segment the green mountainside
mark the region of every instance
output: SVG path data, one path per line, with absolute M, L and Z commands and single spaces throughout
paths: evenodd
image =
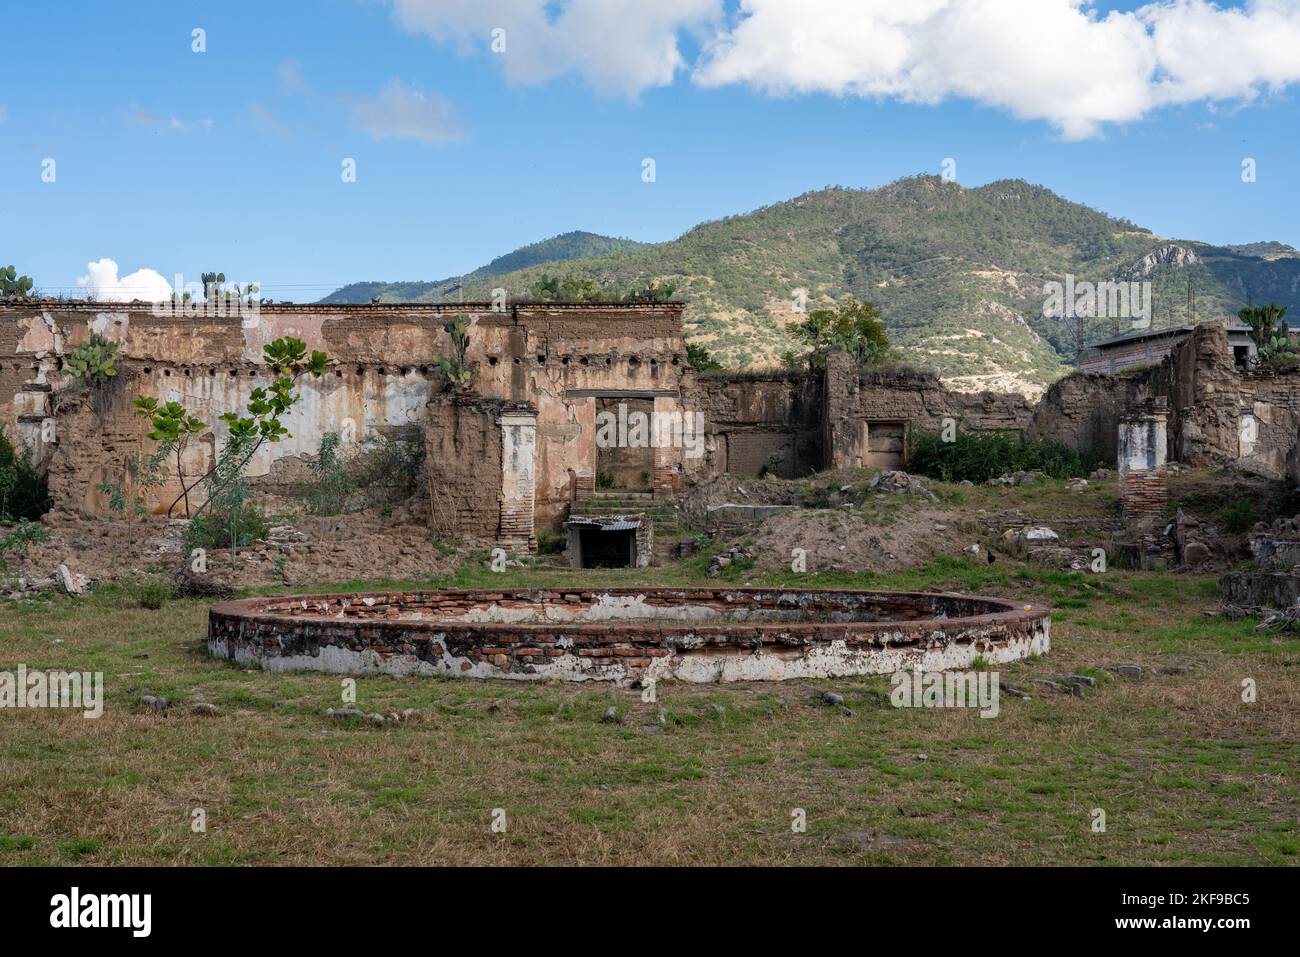
M 1247 302 L 1278 301 L 1300 314 L 1300 253 L 1283 243 L 1265 242 L 1233 247 L 1164 239 L 1132 223 L 1061 198 L 1046 188 L 1013 179 L 970 189 L 926 175 L 867 190 L 827 188 L 745 214 L 701 224 L 673 241 L 656 244 L 625 243 L 624 247 L 557 261 L 530 257 L 527 247 L 463 278 L 463 288 L 433 284 L 411 296 L 421 284 L 380 284 L 384 295 L 432 302 L 442 298 L 489 299 L 493 287 L 505 287 L 514 299 L 524 297 L 543 274 L 575 275 L 625 290 L 656 282 L 672 283 L 687 304 L 687 335 L 732 366 L 768 366 L 792 343 L 785 324 L 800 317 L 794 302 L 803 288 L 809 309 L 850 295 L 877 302 L 905 361 L 938 371 L 954 388 L 1010 390 L 1034 394 L 1068 370 L 1081 331 L 1085 342 L 1129 331 L 1128 319 L 1064 320 L 1043 316 L 1044 283 L 1074 280 L 1151 282 L 1154 329 L 1187 322 L 1191 302 L 1197 320 L 1233 312 Z

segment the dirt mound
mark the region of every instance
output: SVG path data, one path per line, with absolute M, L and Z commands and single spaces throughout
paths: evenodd
M 806 552 L 806 569 L 809 573 L 836 570 L 849 572 L 872 571 L 889 572 L 918 566 L 939 555 L 959 555 L 977 539 L 967 531 L 963 533 L 954 514 L 938 509 L 901 510 L 882 523 L 877 516 L 850 509 L 801 510 L 783 513 L 767 519 L 752 536 L 757 568 L 763 571 L 790 570 L 795 548 Z

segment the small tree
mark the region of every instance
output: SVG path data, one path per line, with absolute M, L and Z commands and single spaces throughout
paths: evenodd
M 812 311 L 805 320 L 791 324 L 790 331 L 809 350 L 807 355 L 810 371 L 825 367 L 825 353 L 841 350 L 851 354 L 861 366 L 878 365 L 890 356 L 890 344 L 886 327 L 875 304 L 850 297 L 834 309 L 820 309 Z
M 183 406 L 177 402 L 160 403 L 158 399 L 151 397 L 141 397 L 134 401 L 137 416 L 148 418 L 153 428 L 148 437 L 160 443 L 158 455 L 163 456 L 174 453 L 177 478 L 181 485 L 186 518 L 190 518 L 189 488 L 185 486 L 185 476 L 183 470 L 183 455 L 191 438 L 207 429 L 206 423 L 188 414 Z
M 1283 319 L 1288 307 L 1273 303 L 1260 306 L 1248 306 L 1238 311 L 1238 317 L 1251 328 L 1250 336 L 1257 346 L 1257 362 L 1263 364 L 1276 363 L 1291 356 L 1293 352 L 1288 325 Z
M 319 515 L 333 515 L 343 511 L 349 498 L 359 490 L 349 477 L 339 452 L 340 440 L 338 433 L 330 432 L 322 436 L 318 456 L 310 466 L 316 477 L 316 486 L 309 499 L 313 511 Z
M 695 344 L 687 343 L 687 363 L 698 372 L 719 371 L 725 367 L 711 355 L 705 347 Z

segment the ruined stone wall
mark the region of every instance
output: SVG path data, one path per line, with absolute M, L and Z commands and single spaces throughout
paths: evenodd
M 864 467 L 873 461 L 870 436 L 872 423 L 904 423 L 907 429 L 941 430 L 944 418 L 953 418 L 960 428 L 975 430 L 1006 429 L 1028 429 L 1032 420 L 1034 407 L 1020 394 L 990 393 L 960 393 L 947 390 L 933 373 L 890 369 L 860 371 L 852 357 L 840 352 L 828 356 L 825 379 L 824 430 L 828 468 Z
M 1034 435 L 1054 437 L 1083 452 L 1095 452 L 1112 462 L 1116 458 L 1119 423 L 1129 410 L 1155 396 L 1168 396 L 1170 391 L 1170 368 L 1167 362 L 1147 369 L 1115 375 L 1085 372 L 1072 374 L 1053 384 L 1034 409 L 1029 431 Z
M 686 467 L 693 481 L 703 481 L 724 473 L 756 476 L 770 462 L 780 461 L 774 472 L 785 477 L 798 477 L 818 471 L 823 467 L 821 423 L 822 381 L 808 376 L 776 374 L 766 377 L 700 376 L 687 385 L 686 408 L 703 413 L 705 430 L 704 455 L 694 461 L 687 460 Z
M 430 391 L 441 386 L 433 367 L 436 356 L 452 352 L 443 323 L 461 314 L 470 320 L 470 391 L 488 397 L 537 405 L 536 502 L 540 522 L 558 528 L 576 485 L 594 480 L 594 394 L 622 391 L 675 405 L 686 370 L 680 304 L 520 304 L 498 313 L 488 304 L 347 306 L 263 304 L 253 316 L 175 318 L 154 316 L 149 305 L 52 302 L 0 304 L 0 341 L 10 344 L 0 368 L 12 390 L 0 395 L 6 427 L 13 434 L 25 409 L 27 432 L 39 433 L 39 417 L 24 407 L 23 384 L 29 380 L 64 386 L 63 358 L 94 331 L 120 343 L 124 385 L 109 414 L 110 428 L 70 435 L 50 428 L 59 477 L 54 489 L 56 508 L 98 508 L 94 486 L 105 472 L 122 472 L 125 452 L 138 446 L 143 424 L 131 422 L 130 402 L 142 394 L 180 402 L 213 428 L 192 445 L 182 465 L 188 481 L 207 471 L 226 434 L 219 415 L 244 408 L 252 389 L 269 384 L 261 361 L 264 344 L 291 335 L 330 355 L 330 367 L 322 378 L 300 380 L 301 400 L 286 420 L 290 438 L 263 446 L 248 468 L 255 485 L 269 490 L 301 480 L 301 457 L 316 455 L 324 432 L 339 432 L 345 455 L 377 433 L 422 428 Z M 656 470 L 669 477 L 682 472 L 680 457 L 670 452 L 656 456 Z M 156 498 L 160 509 L 180 487 L 175 479 Z M 69 417 L 67 427 L 86 430 L 85 422 Z
M 425 504 L 429 526 L 437 533 L 449 539 L 466 538 L 495 543 L 498 534 L 502 488 L 502 458 L 504 445 L 499 420 L 504 402 L 437 393 L 428 403 L 425 427 L 426 468 Z

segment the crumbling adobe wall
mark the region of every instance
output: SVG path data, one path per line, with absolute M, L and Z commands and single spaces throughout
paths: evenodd
M 1086 372 L 1069 375 L 1053 384 L 1034 409 L 1029 429 L 1033 435 L 1054 437 L 1083 452 L 1095 451 L 1111 462 L 1116 458 L 1119 424 L 1127 412 L 1155 396 L 1168 396 L 1170 389 L 1170 375 L 1168 362 L 1147 369 L 1112 375 Z
M 558 528 L 579 476 L 594 480 L 594 392 L 628 390 L 653 397 L 657 408 L 678 403 L 686 368 L 680 304 L 522 304 L 497 312 L 489 303 L 346 306 L 263 304 L 255 315 L 239 316 L 158 317 L 148 303 L 24 302 L 0 304 L 0 336 L 13 350 L 0 366 L 14 389 L 0 397 L 8 423 L 16 428 L 23 382 L 38 380 L 66 386 L 62 357 L 97 331 L 120 345 L 123 389 L 110 411 L 108 429 L 91 428 L 75 415 L 57 423 L 55 508 L 99 508 L 95 487 L 105 473 L 121 473 L 124 455 L 138 447 L 141 423 L 132 421 L 130 401 L 143 394 L 180 402 L 212 428 L 193 444 L 183 466 L 187 481 L 205 473 L 227 432 L 218 416 L 245 408 L 251 390 L 269 384 L 261 359 L 264 344 L 291 335 L 331 356 L 325 376 L 300 380 L 301 399 L 285 421 L 291 437 L 262 447 L 248 468 L 255 486 L 273 491 L 301 482 L 301 458 L 315 455 L 325 432 L 340 433 L 344 455 L 376 433 L 422 428 L 431 388 L 441 381 L 432 368 L 437 355 L 452 352 L 443 324 L 461 315 L 470 323 L 470 388 L 479 394 L 508 401 L 532 401 L 538 405 L 536 473 L 539 521 Z M 655 456 L 655 473 L 668 481 L 681 472 L 680 456 L 669 450 Z M 180 487 L 174 479 L 153 504 L 162 508 Z
M 904 369 L 860 370 L 853 358 L 845 353 L 828 354 L 825 377 L 824 430 L 828 468 L 862 467 L 868 460 L 868 425 L 873 422 L 904 422 L 909 429 L 941 430 L 944 418 L 951 418 L 962 428 L 977 430 L 1029 428 L 1034 408 L 1022 395 L 989 392 L 961 393 L 947 390 L 933 373 Z
M 439 393 L 428 401 L 425 425 L 427 517 L 430 527 L 450 540 L 460 536 L 494 543 L 498 532 L 503 446 L 498 419 L 504 403 L 479 397 Z
M 704 455 L 698 460 L 685 463 L 692 481 L 700 482 L 724 473 L 757 475 L 771 462 L 780 461 L 774 472 L 785 477 L 798 477 L 818 471 L 823 467 L 821 413 L 823 383 L 816 377 L 793 374 L 775 374 L 763 377 L 693 376 L 686 390 L 686 408 L 703 413 L 705 429 Z
M 692 411 L 684 408 L 683 388 L 690 374 L 681 327 L 682 303 L 518 304 L 511 313 L 481 315 L 474 324 L 468 359 L 474 370 L 472 390 L 484 396 L 532 403 L 536 408 L 536 527 L 559 530 L 577 490 L 595 488 L 597 397 L 649 400 L 657 413 Z M 686 468 L 681 448 L 655 449 L 651 467 L 656 492 L 671 493 L 681 487 Z

